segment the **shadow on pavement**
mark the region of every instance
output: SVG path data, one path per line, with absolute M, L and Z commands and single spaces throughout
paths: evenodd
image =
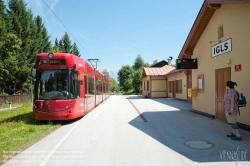
M 146 118 L 148 122 L 144 122 L 136 120 L 139 116 L 129 122 L 129 124 L 153 138 L 167 147 L 184 156 L 195 162 L 223 162 L 227 156 L 222 157 L 223 152 L 232 152 L 236 153 L 238 148 L 238 154 L 242 151 L 250 151 L 250 146 L 243 142 L 231 140 L 219 131 L 195 120 L 187 116 L 187 111 L 178 111 L 174 110 L 166 111 L 148 111 L 141 114 Z M 187 141 L 204 141 L 212 143 L 213 147 L 206 149 L 195 148 L 191 148 L 185 145 Z M 178 107 L 182 110 L 182 107 L 177 102 L 172 104 L 173 107 Z M 246 159 L 250 160 L 250 153 L 247 153 Z M 161 100 L 155 99 L 156 101 L 161 102 Z

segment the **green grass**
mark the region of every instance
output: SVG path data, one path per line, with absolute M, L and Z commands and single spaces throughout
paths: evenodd
M 10 111 L 9 110 L 0 112 L 0 164 L 2 160 L 3 161 L 7 152 L 15 151 L 19 151 L 27 147 L 38 140 L 45 136 L 54 130 L 61 126 L 61 122 L 58 122 L 54 124 L 52 122 L 40 121 L 36 121 L 33 116 L 32 108 L 32 104 L 30 103 L 24 103 L 23 105 L 17 108 Z
M 4 105 L 0 105 L 0 109 L 7 108 L 9 108 L 9 104 L 2 104 Z M 11 104 L 12 109 L 14 107 L 19 107 L 23 104 Z

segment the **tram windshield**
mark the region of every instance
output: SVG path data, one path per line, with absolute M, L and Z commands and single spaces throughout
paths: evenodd
M 78 76 L 77 72 L 69 72 L 68 74 L 67 70 L 37 70 L 36 76 L 35 89 L 35 99 L 40 100 L 58 100 L 73 99 L 79 97 L 79 85 Z

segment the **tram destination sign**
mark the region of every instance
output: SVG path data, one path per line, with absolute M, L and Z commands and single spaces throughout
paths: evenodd
M 40 65 L 38 66 L 45 65 L 66 65 L 66 60 L 64 59 L 41 59 L 42 60 L 39 60 L 38 64 Z
M 197 59 L 176 59 L 176 69 L 196 69 L 198 68 Z

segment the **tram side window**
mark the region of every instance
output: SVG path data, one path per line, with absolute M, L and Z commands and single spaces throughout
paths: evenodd
M 102 94 L 102 83 L 103 82 L 99 81 L 99 94 Z
M 89 86 L 89 93 L 90 95 L 94 95 L 94 79 L 90 77 L 88 79 L 89 84 L 88 88 Z
M 103 92 L 106 93 L 106 83 L 104 83 L 104 88 Z
M 72 71 L 71 74 L 71 84 L 72 84 L 70 88 L 71 88 L 70 91 L 72 95 L 71 98 L 79 98 L 80 94 L 80 86 L 79 73 L 75 71 Z
M 96 94 L 98 94 L 98 79 L 96 77 Z
M 99 79 L 98 82 L 98 94 L 101 94 L 101 83 Z
M 96 93 L 97 95 L 100 94 L 100 83 L 99 79 L 96 78 Z

